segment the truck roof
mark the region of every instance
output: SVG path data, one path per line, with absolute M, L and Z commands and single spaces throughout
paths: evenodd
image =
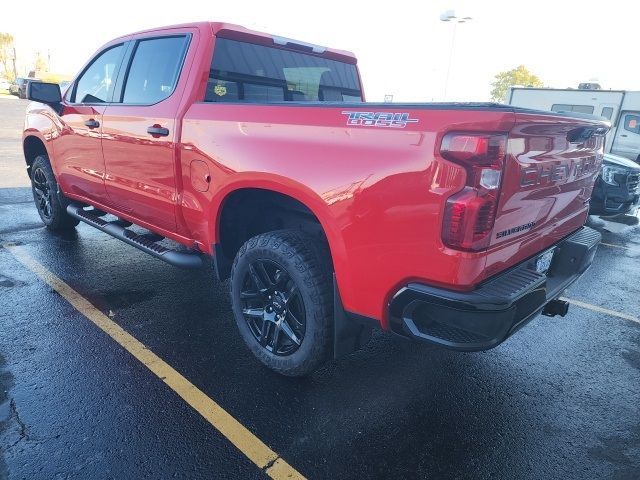
M 319 54 L 326 57 L 353 64 L 358 63 L 355 54 L 349 51 L 332 48 L 311 44 L 307 42 L 290 39 L 267 33 L 248 29 L 240 25 L 223 22 L 217 22 L 203 21 L 165 26 L 142 30 L 125 35 L 118 38 L 123 39 L 131 36 L 149 33 L 158 32 L 188 27 L 193 28 L 197 28 L 204 31 L 210 30 L 213 35 L 231 39 L 249 41 L 256 43 L 273 46 L 277 41 L 281 46 L 288 45 L 298 47 L 306 48 L 310 54 Z

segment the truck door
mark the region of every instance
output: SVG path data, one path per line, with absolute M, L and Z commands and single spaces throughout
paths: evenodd
M 119 68 L 125 52 L 126 43 L 119 43 L 108 47 L 94 57 L 65 94 L 61 119 L 63 127 L 58 138 L 54 139 L 54 147 L 56 155 L 56 166 L 58 180 L 63 190 L 103 202 L 107 199 L 104 184 L 105 166 L 101 146 L 102 116 L 107 104 L 111 99 Z
M 169 35 L 144 37 L 135 39 L 131 53 L 125 61 L 126 72 L 115 92 L 120 97 L 107 107 L 103 115 L 103 151 L 106 171 L 105 186 L 110 202 L 114 207 L 148 224 L 172 231 L 176 230 L 176 204 L 177 200 L 176 173 L 176 152 L 175 143 L 178 137 L 176 118 L 184 86 L 177 88 L 189 43 L 191 39 L 191 33 L 178 31 Z
M 621 116 L 619 125 L 618 126 L 611 151 L 613 153 L 630 159 L 635 161 L 640 159 L 640 112 L 636 111 L 624 111 Z

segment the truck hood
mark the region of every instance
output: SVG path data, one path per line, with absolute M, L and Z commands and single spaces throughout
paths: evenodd
M 635 171 L 640 171 L 640 165 L 633 161 L 624 157 L 619 156 L 610 154 L 605 154 L 603 158 L 603 163 L 606 165 L 610 165 L 622 167 Z

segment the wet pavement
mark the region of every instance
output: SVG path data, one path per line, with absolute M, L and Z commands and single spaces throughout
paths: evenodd
M 364 349 L 301 380 L 281 377 L 256 364 L 236 331 L 227 296 L 227 285 L 217 284 L 210 269 L 194 272 L 175 269 L 83 224 L 73 234 L 55 235 L 42 228 L 27 188 L 0 188 L 0 243 L 13 242 L 71 286 L 209 396 L 307 478 L 487 478 L 640 479 L 640 323 L 572 306 L 566 318 L 539 317 L 498 348 L 483 353 L 456 353 L 416 344 L 379 332 Z M 0 478 L 22 479 L 263 478 L 267 476 L 159 379 L 4 249 L 0 247 Z M 640 312 L 640 227 L 623 227 L 607 233 L 608 223 L 597 223 L 605 238 L 592 267 L 567 293 L 567 297 L 639 318 Z
M 11 95 L 0 94 L 0 188 L 15 187 L 24 187 L 29 186 L 27 177 L 25 174 L 24 158 L 22 154 L 21 139 L 25 112 L 28 101 L 19 99 Z

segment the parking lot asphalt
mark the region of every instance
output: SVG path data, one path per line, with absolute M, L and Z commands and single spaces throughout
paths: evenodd
M 12 249 L 42 265 L 174 369 L 304 476 L 311 478 L 488 478 L 640 479 L 640 227 L 609 228 L 608 223 L 596 222 L 604 237 L 592 268 L 565 295 L 586 307 L 572 305 L 566 318 L 539 317 L 498 348 L 483 353 L 457 353 L 416 344 L 378 331 L 363 350 L 330 364 L 306 379 L 283 378 L 258 365 L 243 345 L 232 318 L 225 284 L 215 283 L 210 268 L 194 272 L 175 269 L 83 224 L 67 235 L 52 234 L 42 227 L 28 189 L 12 187 L 7 180 L 0 187 L 0 290 L 0 478 L 23 479 L 78 478 L 266 478 L 269 468 L 260 468 L 167 384 L 18 259 Z M 24 101 L 0 100 L 0 136 L 24 111 Z M 19 139 L 9 140 L 7 150 L 19 148 Z M 2 154 L 0 162 L 15 165 L 15 160 Z
M 28 103 L 26 100 L 21 100 L 14 96 L 0 93 L 0 188 L 23 187 L 29 186 L 28 179 L 24 173 L 24 160 L 21 147 L 21 139 L 25 110 Z

